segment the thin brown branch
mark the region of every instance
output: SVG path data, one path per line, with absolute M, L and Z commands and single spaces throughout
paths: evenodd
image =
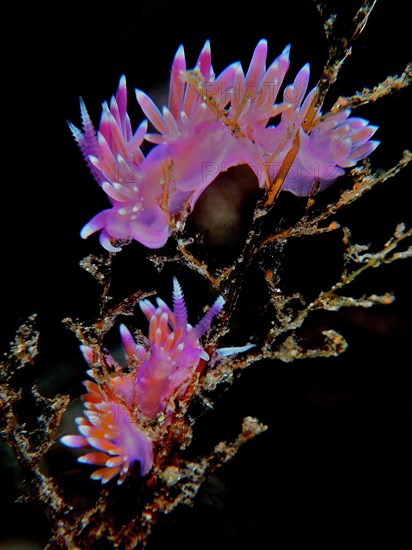
M 334 112 L 347 109 L 352 109 L 371 102 L 374 102 L 396 91 L 399 91 L 411 85 L 412 79 L 411 65 L 408 65 L 400 76 L 396 75 L 387 77 L 384 81 L 371 88 L 364 88 L 361 92 L 357 92 L 353 95 L 349 97 L 340 97 L 332 108 L 331 112 Z

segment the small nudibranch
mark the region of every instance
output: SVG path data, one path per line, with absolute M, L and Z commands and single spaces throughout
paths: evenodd
M 122 368 L 109 354 L 105 362 L 115 370 L 114 375 L 104 376 L 104 382 L 100 383 L 95 378 L 93 368 L 96 358 L 92 349 L 86 346 L 81 347 L 84 357 L 90 368 L 87 373 L 94 380 L 84 382 L 87 392 L 82 398 L 85 406 L 83 416 L 76 419 L 79 435 L 69 435 L 61 438 L 61 442 L 70 447 L 92 449 L 78 458 L 79 462 L 100 466 L 92 475 L 92 479 L 99 479 L 104 483 L 119 475 L 117 483 L 121 485 L 134 463 L 139 463 L 140 473 L 144 477 L 153 467 L 153 450 L 157 432 L 150 427 L 160 412 L 170 417 L 173 413 L 175 400 L 179 400 L 195 375 L 200 360 L 208 361 L 209 357 L 199 340 L 209 331 L 213 318 L 220 313 L 224 304 L 223 298 L 219 297 L 194 327 L 189 323 L 183 293 L 178 281 L 174 278 L 173 285 L 173 309 L 158 297 L 156 306 L 148 300 L 142 300 L 139 304 L 149 323 L 149 333 L 146 347 L 137 344 L 129 330 L 124 325 L 120 326 L 122 346 L 130 372 L 124 373 Z M 222 356 L 247 351 L 252 345 L 237 348 L 225 348 L 221 350 Z

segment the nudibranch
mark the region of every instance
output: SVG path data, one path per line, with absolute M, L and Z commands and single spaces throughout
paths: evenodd
M 100 243 L 110 251 L 119 251 L 122 241 L 135 240 L 150 248 L 162 248 L 170 235 L 170 216 L 181 213 L 188 205 L 191 209 L 201 194 L 221 172 L 238 165 L 247 165 L 254 171 L 260 188 L 273 182 L 298 136 L 299 147 L 282 182 L 282 190 L 305 197 L 315 189 L 322 191 L 331 185 L 344 171 L 369 155 L 380 143 L 370 139 L 378 128 L 362 118 L 351 117 L 348 109 L 325 114 L 317 111 L 309 128 L 305 129 L 305 119 L 313 106 L 317 87 L 307 93 L 310 73 L 308 63 L 299 71 L 292 83 L 283 88 L 282 99 L 277 103 L 290 63 L 288 46 L 267 68 L 267 42 L 261 39 L 256 48 L 246 75 L 239 62 L 231 64 L 218 75 L 213 72 L 209 41 L 203 47 L 194 70 L 187 70 L 183 47 L 179 48 L 172 64 L 168 104 L 160 111 L 147 94 L 136 89 L 136 99 L 147 118 L 133 131 L 127 111 L 127 92 L 125 76 L 121 78 L 117 92 L 109 104 L 105 103 L 97 132 L 81 99 L 82 130 L 70 124 L 72 132 L 94 177 L 108 197 L 111 206 L 97 214 L 82 228 L 83 239 L 100 230 Z M 141 148 L 144 141 L 155 144 L 145 157 Z M 148 120 L 157 132 L 148 134 Z
M 193 326 L 189 323 L 184 297 L 180 284 L 174 278 L 173 285 L 173 309 L 158 297 L 156 306 L 147 299 L 139 302 L 140 307 L 149 322 L 149 331 L 146 345 L 137 344 L 133 336 L 125 325 L 120 325 L 121 342 L 128 369 L 126 373 L 110 354 L 104 360 L 114 373 L 96 378 L 94 366 L 99 359 L 90 347 L 81 346 L 84 357 L 90 368 L 87 372 L 92 380 L 84 382 L 87 392 L 82 398 L 85 408 L 83 416 L 76 419 L 79 434 L 63 436 L 60 440 L 67 446 L 89 449 L 86 453 L 78 458 L 79 462 L 100 466 L 90 477 L 105 483 L 118 475 L 118 484 L 122 483 L 134 464 L 139 463 L 140 474 L 144 476 L 151 470 L 153 463 L 153 448 L 157 432 L 151 428 L 154 420 L 162 413 L 164 426 L 173 414 L 176 402 L 184 395 L 186 389 L 195 376 L 200 361 L 208 361 L 209 357 L 199 340 L 208 332 L 214 317 L 219 314 L 224 304 L 223 298 L 219 296 L 197 324 Z M 236 348 L 225 348 L 219 351 L 224 356 L 248 350 L 252 345 Z

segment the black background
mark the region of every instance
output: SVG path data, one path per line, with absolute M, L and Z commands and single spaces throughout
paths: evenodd
M 38 3 L 23 9 L 17 3 L 3 23 L 6 39 L 3 49 L 3 164 L 1 233 L 3 249 L 1 297 L 2 311 L 1 346 L 5 351 L 18 325 L 36 311 L 42 336 L 37 381 L 47 390 L 79 395 L 83 364 L 74 338 L 60 322 L 66 316 L 93 319 L 97 312 L 98 286 L 77 264 L 87 254 L 101 252 L 95 236 L 83 242 L 78 235 L 82 226 L 107 203 L 87 170 L 65 122 L 79 123 L 78 95 L 82 95 L 95 122 L 100 117 L 100 104 L 114 93 L 122 73 L 128 78 L 131 120 L 141 121 L 131 90 L 136 87 L 148 92 L 167 81 L 171 62 L 178 45 L 184 44 L 189 67 L 193 66 L 206 38 L 211 38 L 213 67 L 217 73 L 239 58 L 245 69 L 260 37 L 268 39 L 270 61 L 290 42 L 292 46 L 289 80 L 306 61 L 311 62 L 312 86 L 320 75 L 327 53 L 322 27 L 313 2 L 300 0 L 288 3 L 211 4 L 206 2 L 194 5 L 158 0 L 110 5 L 69 2 L 50 8 Z M 410 549 L 412 542 L 410 525 L 412 484 L 410 440 L 412 422 L 411 377 L 411 260 L 371 274 L 366 288 L 373 292 L 395 291 L 398 300 L 391 307 L 362 311 L 347 311 L 312 323 L 315 328 L 332 325 L 348 337 L 350 349 L 338 359 L 282 365 L 272 364 L 257 366 L 221 397 L 213 414 L 200 420 L 205 445 L 234 434 L 243 416 L 254 414 L 270 425 L 270 430 L 246 448 L 201 492 L 194 509 L 183 509 L 161 526 L 149 549 L 177 543 L 182 548 L 239 548 L 243 545 L 284 550 L 301 548 L 374 550 L 380 548 Z M 400 74 L 412 57 L 408 19 L 401 0 L 379 2 L 329 98 L 331 104 L 338 97 L 377 83 L 390 74 Z M 382 244 L 400 221 L 411 224 L 411 169 L 373 191 L 343 215 L 341 221 L 352 226 L 357 242 Z M 376 168 L 388 168 L 399 159 L 404 148 L 410 147 L 410 92 L 401 92 L 362 109 L 358 113 L 380 127 L 377 138 L 383 142 L 371 160 Z M 3 502 L 8 510 L 0 519 L 0 540 L 19 535 L 46 541 L 48 528 L 32 508 L 12 506 L 15 490 L 12 467 L 5 461 Z M 290 287 L 311 286 L 336 258 L 326 248 L 309 252 L 300 249 L 288 263 Z M 142 260 L 144 250 L 137 245 L 128 253 L 129 265 L 118 264 L 125 273 L 125 295 L 142 285 L 149 289 L 153 276 L 169 298 L 170 277 L 153 274 Z M 353 12 L 357 2 L 346 2 L 344 17 Z M 188 289 L 188 301 L 195 300 L 196 289 Z

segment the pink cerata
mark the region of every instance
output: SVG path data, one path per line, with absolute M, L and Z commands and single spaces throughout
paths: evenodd
M 158 297 L 156 306 L 148 300 L 138 302 L 149 323 L 149 332 L 146 345 L 138 345 L 125 325 L 120 326 L 121 341 L 126 361 L 127 372 L 109 355 L 105 360 L 114 373 L 99 383 L 95 378 L 93 366 L 99 361 L 92 349 L 85 346 L 81 348 L 86 361 L 92 369 L 86 371 L 93 380 L 84 382 L 87 392 L 82 398 L 85 406 L 84 416 L 75 419 L 80 435 L 67 435 L 60 439 L 66 446 L 91 449 L 78 458 L 79 462 L 100 466 L 92 473 L 91 478 L 106 483 L 118 475 L 118 484 L 122 483 L 134 464 L 138 464 L 140 473 L 143 477 L 151 470 L 153 463 L 153 447 L 156 441 L 156 432 L 151 429 L 152 422 L 161 413 L 163 423 L 173 414 L 176 403 L 183 394 L 195 375 L 200 360 L 208 361 L 209 357 L 199 341 L 208 331 L 214 317 L 220 313 L 224 303 L 223 297 L 219 297 L 195 326 L 189 325 L 183 293 L 178 281 L 173 279 L 173 310 Z M 216 352 L 224 356 L 249 350 L 253 345 L 247 345 L 242 347 L 222 348 Z
M 318 192 L 326 189 L 349 167 L 368 156 L 380 143 L 370 139 L 377 129 L 362 118 L 351 117 L 348 109 L 324 116 L 318 111 L 310 130 L 305 131 L 302 126 L 316 92 L 316 87 L 307 93 L 310 73 L 308 63 L 299 71 L 291 85 L 283 86 L 289 66 L 289 46 L 266 68 L 267 42 L 261 39 L 255 50 L 248 70 L 245 74 L 239 61 L 230 65 L 216 77 L 212 67 L 209 41 L 202 50 L 193 71 L 187 71 L 183 47 L 179 48 L 172 64 L 168 104 L 160 111 L 144 91 L 136 90 L 136 99 L 147 118 L 133 131 L 127 111 L 126 77 L 121 77 L 118 91 L 109 104 L 105 103 L 97 133 L 81 99 L 82 130 L 70 124 L 72 132 L 94 177 L 108 197 L 111 207 L 95 215 L 83 228 L 80 236 L 84 238 L 100 230 L 100 243 L 110 251 L 119 251 L 123 242 L 135 240 L 150 248 L 162 248 L 170 235 L 169 217 L 179 213 L 188 206 L 192 208 L 201 194 L 221 173 L 236 165 L 248 165 L 256 175 L 260 187 L 274 180 L 298 133 L 299 149 L 283 182 L 282 190 L 306 197 L 316 185 Z M 145 141 L 155 144 L 146 157 L 142 154 L 141 145 Z M 158 133 L 147 133 L 148 120 Z M 277 103 L 280 87 L 284 87 L 282 99 Z

